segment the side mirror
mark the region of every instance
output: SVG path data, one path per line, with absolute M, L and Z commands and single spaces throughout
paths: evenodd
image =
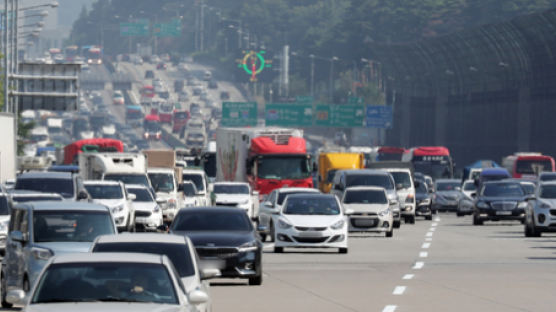
M 89 197 L 89 195 L 86 191 L 82 190 L 78 192 L 76 199 L 79 200 L 87 200 Z
M 162 204 L 166 203 L 167 201 L 165 199 L 157 198 L 156 200 L 157 204 L 161 205 Z
M 528 195 L 527 195 L 525 199 L 526 201 L 535 200 L 536 200 L 536 196 L 532 194 Z
M 280 214 L 280 211 L 278 209 L 274 208 L 271 209 L 271 214 Z
M 162 232 L 168 232 L 169 228 L 167 224 L 163 224 L 157 227 L 157 231 Z
M 477 197 L 477 193 L 475 192 L 474 192 L 469 195 L 473 198 L 476 198 Z
M 265 207 L 270 209 L 274 207 L 274 206 L 271 202 L 267 201 L 265 203 L 264 201 L 264 205 L 263 203 L 264 207 Z
M 252 193 L 253 196 L 257 197 L 258 200 L 259 196 L 260 192 L 255 190 L 253 190 Z
M 396 185 L 396 189 L 399 190 L 403 188 L 403 184 L 399 183 L 397 184 Z
M 344 213 L 346 215 L 352 215 L 354 214 L 354 210 L 352 209 L 346 209 Z
M 221 272 L 219 269 L 211 268 L 206 268 L 201 270 L 200 275 L 202 280 L 205 280 L 221 276 Z
M 128 198 L 132 201 L 136 200 L 137 196 L 136 198 L 136 194 L 130 193 L 129 195 L 128 193 Z
M 21 231 L 14 231 L 10 233 L 10 234 L 12 241 L 14 241 L 22 243 L 26 242 L 26 239 L 24 235 Z
M 202 304 L 207 303 L 209 299 L 208 295 L 204 292 L 199 290 L 193 290 L 193 291 L 189 293 L 188 298 L 190 303 L 194 305 L 198 305 Z
M 23 290 L 19 289 L 9 290 L 6 296 L 6 301 L 11 304 L 17 304 L 15 305 L 22 304 L 25 297 L 25 293 Z

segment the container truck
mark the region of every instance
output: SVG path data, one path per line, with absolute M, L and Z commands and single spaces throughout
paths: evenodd
M 361 153 L 348 153 L 336 152 L 326 153 L 320 153 L 318 160 L 318 188 L 324 193 L 329 193 L 332 186 L 332 178 L 337 170 L 350 169 L 360 169 L 364 168 L 365 162 L 364 155 Z
M 306 141 L 303 137 L 303 131 L 297 129 L 275 128 L 218 128 L 216 132 L 216 139 L 218 148 L 217 155 L 217 181 L 228 181 L 249 182 L 253 190 L 258 192 L 260 201 L 274 189 L 287 186 L 292 187 L 313 187 L 311 164 L 310 158 L 306 150 Z

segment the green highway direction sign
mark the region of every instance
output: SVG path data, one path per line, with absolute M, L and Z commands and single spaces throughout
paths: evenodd
M 312 126 L 313 120 L 313 108 L 311 103 L 274 103 L 272 104 L 267 104 L 265 108 L 265 124 L 268 126 L 297 127 L 308 127 Z
M 139 22 L 135 23 L 125 22 L 120 23 L 120 36 L 148 36 L 149 34 L 149 25 L 148 21 L 146 22 Z
M 222 102 L 222 113 L 221 126 L 228 127 L 234 127 L 257 126 L 257 102 Z
M 365 118 L 365 106 L 360 104 L 317 104 L 315 111 L 315 119 L 314 126 L 333 127 L 341 128 L 344 127 L 348 128 L 353 127 L 363 127 L 363 122 Z
M 181 35 L 181 22 L 179 19 L 175 19 L 168 23 L 157 23 L 153 25 L 153 32 L 155 36 L 160 37 L 177 37 Z

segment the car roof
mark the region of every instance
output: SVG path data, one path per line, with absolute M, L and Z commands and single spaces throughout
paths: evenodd
M 72 173 L 68 172 L 49 172 L 35 171 L 31 171 L 29 172 L 25 172 L 21 174 L 16 178 L 19 179 L 36 179 L 34 178 L 40 179 L 44 178 L 61 179 L 71 179 L 73 175 Z
M 102 252 L 100 253 L 74 253 L 59 255 L 55 256 L 52 262 L 53 264 L 66 263 L 88 263 L 111 262 L 147 263 L 158 264 L 163 264 L 163 255 L 140 253 L 122 253 Z
M 439 183 L 461 183 L 461 180 L 457 179 L 438 179 L 434 182 Z
M 552 172 L 544 171 L 546 172 L 542 172 L 538 175 L 556 175 L 556 172 Z
M 183 174 L 187 173 L 188 174 L 204 174 L 204 170 L 200 168 L 196 168 L 187 167 L 183 168 L 182 173 Z
M 512 180 L 498 180 L 494 181 L 487 181 L 483 183 L 484 186 L 496 184 L 516 184 L 520 185 L 522 184 L 518 181 Z
M 25 206 L 30 209 L 35 210 L 58 210 L 73 211 L 78 210 L 95 211 L 110 212 L 106 206 L 98 204 L 84 202 L 66 201 L 37 201 L 35 202 L 31 202 L 19 204 L 17 206 L 21 207 Z
M 296 194 L 288 195 L 286 199 L 287 200 L 294 198 L 307 198 L 311 199 L 322 198 L 336 198 L 336 196 L 331 194 L 311 193 L 299 193 L 301 194 Z
M 293 187 L 284 187 L 277 189 L 278 194 L 279 193 L 283 193 L 298 192 L 317 193 L 321 193 L 318 189 L 302 187 L 297 188 Z
M 386 192 L 386 189 L 382 187 L 372 186 L 353 186 L 345 189 L 346 192 L 351 190 L 356 191 L 362 190 L 367 191 L 382 191 Z
M 232 213 L 245 214 L 245 210 L 241 209 L 242 208 L 230 207 L 222 207 L 210 206 L 206 206 L 204 207 L 195 207 L 184 209 L 180 209 L 178 213 L 178 215 L 184 213 L 190 213 L 194 214 L 198 213 L 209 212 L 217 214 L 222 213 Z
M 171 243 L 182 244 L 186 243 L 185 237 L 180 235 L 165 234 L 159 233 L 121 233 L 123 234 L 107 235 L 102 235 L 97 238 L 96 243 L 122 243 L 126 242 L 135 243 Z
M 227 181 L 229 182 L 214 182 L 213 185 L 240 185 L 249 186 L 249 184 L 245 182 L 233 182 Z
M 57 193 L 48 193 L 32 191 L 24 190 L 12 190 L 8 193 L 13 197 L 31 197 L 35 196 L 50 197 L 63 198 L 63 196 Z
M 556 186 L 556 181 L 554 180 L 550 181 L 540 181 L 539 185 L 543 185 L 541 186 L 548 185 L 552 185 Z
M 384 170 L 380 169 L 348 169 L 346 170 L 339 170 L 340 174 L 360 175 L 367 175 L 371 174 L 378 175 L 390 175 L 390 173 Z
M 83 182 L 86 185 L 117 185 L 119 186 L 121 182 L 120 181 L 104 180 L 87 180 Z
M 464 184 L 467 183 L 473 183 L 474 185 L 475 181 L 476 180 L 470 179 L 468 179 L 463 182 Z

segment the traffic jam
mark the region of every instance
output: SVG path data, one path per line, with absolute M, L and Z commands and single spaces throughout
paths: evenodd
M 478 160 L 457 172 L 449 149 L 441 146 L 397 147 L 324 144 L 319 146 L 300 129 L 261 126 L 232 128 L 219 126 L 222 113 L 220 102 L 229 100 L 231 91 L 219 88 L 209 69 L 194 75 L 187 60 L 171 66 L 167 56 L 152 56 L 147 60 L 135 55 L 119 56 L 119 66 L 135 67 L 140 73 L 140 81 L 131 91 L 110 89 L 82 92 L 76 112 L 24 111 L 22 122 L 32 125 L 24 156 L 18 157 L 18 178 L 4 182 L 0 193 L 2 270 L 0 292 L 2 308 L 23 307 L 27 311 L 62 311 L 64 305 L 87 303 L 86 310 L 115 309 L 122 311 L 139 311 L 145 302 L 150 310 L 175 307 L 191 311 L 212 311 L 213 294 L 211 282 L 224 279 L 242 279 L 249 286 L 264 287 L 264 259 L 270 253 L 287 254 L 295 250 L 344 254 L 352 252 L 350 242 L 355 234 L 366 233 L 365 240 L 392 239 L 406 228 L 425 222 L 432 223 L 435 216 L 449 214 L 467 219 L 474 227 L 507 220 L 520 223 L 524 237 L 540 237 L 544 232 L 556 231 L 556 175 L 554 157 L 537 153 L 516 153 L 499 160 Z M 73 59 L 83 63 L 84 71 L 100 70 L 96 59 Z M 186 148 L 174 148 L 171 142 L 180 142 Z

